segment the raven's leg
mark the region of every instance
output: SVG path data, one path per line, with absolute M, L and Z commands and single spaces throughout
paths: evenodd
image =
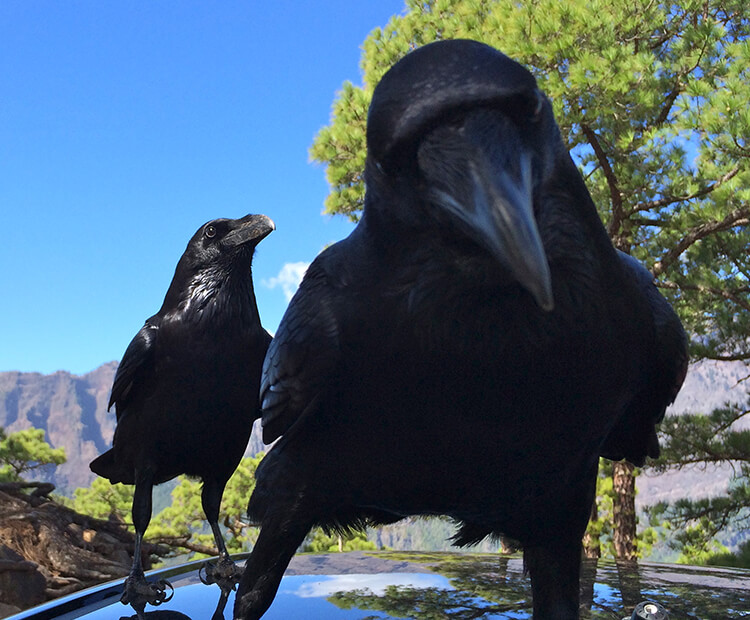
M 291 507 L 286 506 L 265 515 L 259 536 L 245 567 L 236 597 L 234 612 L 234 618 L 241 620 L 256 620 L 262 616 L 271 604 L 276 594 L 283 574 L 296 551 L 313 525 L 313 520 L 309 516 L 310 512 L 302 509 L 298 503 Z
M 208 522 L 211 528 L 219 554 L 219 561 L 205 564 L 205 578 L 201 575 L 201 580 L 205 583 L 218 583 L 222 589 L 226 587 L 232 588 L 239 579 L 241 571 L 230 558 L 220 529 L 218 524 L 218 520 L 221 500 L 226 483 L 212 478 L 206 478 L 203 483 L 202 494 L 202 506 Z
M 211 620 L 225 620 L 224 612 L 227 604 L 229 595 L 232 591 L 232 588 L 222 587 L 219 602 L 218 600 L 217 605 L 211 618 Z
M 524 561 L 531 578 L 533 599 L 534 618 L 541 620 L 575 620 L 579 619 L 580 577 L 582 550 L 582 540 L 591 512 L 591 507 L 595 496 L 598 459 L 586 467 L 581 477 L 582 482 L 571 488 L 570 492 L 558 508 L 558 513 L 564 517 L 556 531 L 557 538 L 533 543 L 524 549 Z
M 531 579 L 533 599 L 533 618 L 540 620 L 577 620 L 579 616 L 579 585 L 581 558 L 581 541 L 572 540 L 568 543 L 558 540 L 551 544 L 524 547 L 524 560 Z
M 136 532 L 133 564 L 129 575 L 124 584 L 124 589 L 121 599 L 122 604 L 131 604 L 140 617 L 146 604 L 158 605 L 170 599 L 172 594 L 165 591 L 167 587 L 172 588 L 165 580 L 150 584 L 146 579 L 143 570 L 141 551 L 143 536 L 150 521 L 152 510 L 152 498 L 153 476 L 149 468 L 145 470 L 136 472 L 136 482 L 131 514 Z

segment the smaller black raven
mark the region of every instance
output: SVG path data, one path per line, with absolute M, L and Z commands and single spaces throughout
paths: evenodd
M 140 615 L 146 603 L 157 604 L 167 600 L 164 585 L 149 585 L 144 578 L 141 557 L 141 542 L 152 513 L 152 487 L 185 473 L 203 479 L 202 504 L 220 553 L 220 562 L 212 569 L 216 580 L 234 577 L 234 565 L 228 555 L 217 521 L 224 487 L 239 462 L 246 447 L 253 421 L 260 415 L 257 400 L 262 363 L 271 338 L 261 324 L 250 273 L 255 246 L 276 227 L 266 215 L 248 215 L 240 219 L 216 219 L 202 226 L 193 236 L 179 262 L 160 311 L 148 319 L 128 347 L 115 376 L 109 406 L 116 405 L 117 424 L 112 448 L 90 463 L 91 470 L 110 481 L 136 485 L 131 513 L 137 536 L 133 564 L 121 601 L 132 604 Z

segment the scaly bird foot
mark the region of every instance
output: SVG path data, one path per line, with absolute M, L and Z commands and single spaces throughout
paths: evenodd
M 233 589 L 238 584 L 244 570 L 235 564 L 230 558 L 226 557 L 220 557 L 218 561 L 204 563 L 199 572 L 199 576 L 202 583 L 209 585 L 215 583 L 219 585 L 222 589 Z
M 157 606 L 170 600 L 174 593 L 174 589 L 172 585 L 165 580 L 160 580 L 156 582 L 148 582 L 142 572 L 141 574 L 130 575 L 124 582 L 124 589 L 120 601 L 124 604 L 130 604 L 137 613 L 140 618 L 147 603 L 156 607 Z

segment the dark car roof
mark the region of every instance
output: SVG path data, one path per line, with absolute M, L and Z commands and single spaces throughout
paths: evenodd
M 298 618 L 342 620 L 384 618 L 531 618 L 531 589 L 520 557 L 490 554 L 394 552 L 351 552 L 338 554 L 296 556 L 287 571 L 275 600 L 263 620 Z M 750 618 L 750 571 L 715 567 L 700 567 L 647 563 L 638 564 L 584 561 L 581 583 L 581 618 L 610 620 L 630 617 L 634 607 L 643 600 L 657 601 L 668 610 L 672 619 L 719 619 Z M 224 604 L 223 618 L 232 618 L 234 591 L 224 598 L 218 586 L 201 584 L 198 572 L 204 560 L 147 573 L 148 579 L 168 579 L 175 589 L 173 598 L 159 607 L 148 607 L 144 616 L 150 620 L 199 620 L 220 618 Z M 135 612 L 119 602 L 123 581 L 116 581 L 85 590 L 15 615 L 10 620 L 72 619 L 101 620 L 135 616 Z M 246 553 L 234 559 L 245 560 Z

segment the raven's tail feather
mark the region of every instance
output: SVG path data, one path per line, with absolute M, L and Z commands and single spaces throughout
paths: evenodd
M 135 484 L 134 476 L 134 472 L 122 467 L 115 458 L 113 449 L 110 449 L 92 461 L 89 466 L 92 472 L 99 476 L 107 479 L 112 483 Z

